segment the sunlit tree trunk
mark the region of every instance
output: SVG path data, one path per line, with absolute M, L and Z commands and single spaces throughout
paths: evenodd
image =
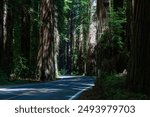
M 0 68 L 2 63 L 2 59 L 3 45 L 3 0 L 1 0 L 0 3 Z
M 58 17 L 59 13 L 57 12 L 59 12 L 58 7 L 58 5 L 56 1 L 55 0 L 54 7 L 54 54 L 55 68 L 55 73 L 57 78 L 58 74 L 58 58 L 59 50 L 60 36 L 58 27 L 59 25 L 58 21 Z
M 3 65 L 4 71 L 8 74 L 10 73 L 12 60 L 12 48 L 13 32 L 13 14 L 11 4 L 12 1 L 10 0 L 6 1 L 8 0 L 5 0 L 4 3 L 4 8 L 3 23 L 3 57 L 2 62 L 3 60 Z
M 40 80 L 42 81 L 53 80 L 55 77 L 55 69 L 54 46 L 54 14 L 53 16 L 54 9 L 53 0 L 42 0 L 41 7 L 41 21 L 40 38 L 40 42 L 38 56 L 37 58 L 38 62 L 37 66 L 39 77 Z
M 134 8 L 133 5 L 132 8 L 134 9 L 133 22 L 133 34 L 131 38 L 131 54 L 130 59 L 129 72 L 127 81 L 127 85 L 129 88 L 130 89 L 137 92 L 143 92 L 149 94 L 150 94 L 150 55 L 150 32 L 149 28 L 150 24 L 150 17 L 149 13 L 150 9 L 150 1 L 148 0 L 136 0 L 135 2 L 133 1 Z
M 84 64 L 83 59 L 83 26 L 82 21 L 80 26 L 79 33 L 79 42 L 78 47 L 79 45 L 78 50 L 78 70 L 81 75 L 84 71 L 84 67 L 83 62 Z
M 96 18 L 95 14 L 96 10 L 95 8 L 96 2 L 95 0 L 91 0 L 90 5 L 90 10 L 89 14 L 90 18 L 89 17 L 90 21 L 88 35 L 88 41 L 87 56 L 87 74 L 90 75 L 94 75 L 95 69 L 95 62 L 93 54 L 95 45 L 96 45 Z

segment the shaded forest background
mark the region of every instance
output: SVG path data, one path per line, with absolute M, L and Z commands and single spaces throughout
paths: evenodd
M 83 97 L 89 97 L 89 99 L 148 99 L 150 92 L 150 82 L 149 78 L 150 68 L 150 34 L 149 30 L 150 22 L 150 15 L 148 14 L 150 10 L 150 1 L 134 0 L 58 0 L 1 0 L 0 3 L 0 80 L 0 84 L 4 84 L 8 82 L 14 82 L 14 80 L 41 81 L 48 81 L 55 80 L 60 75 L 85 75 L 96 76 L 95 86 Z

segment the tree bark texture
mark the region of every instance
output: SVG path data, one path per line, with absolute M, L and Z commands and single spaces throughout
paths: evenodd
M 2 65 L 5 72 L 8 74 L 11 72 L 10 69 L 12 61 L 12 53 L 13 55 L 12 49 L 13 33 L 13 13 L 11 5 L 10 7 L 11 1 L 12 0 L 5 0 L 4 3 L 4 8 L 3 23 L 3 53 L 2 51 L 3 58 L 2 56 L 3 65 Z
M 149 28 L 150 24 L 150 14 L 149 16 L 150 8 L 150 1 L 148 0 L 137 0 L 135 1 L 136 2 L 132 1 L 133 4 L 132 5 L 134 15 L 133 18 L 133 34 L 131 37 L 131 54 L 130 59 L 129 72 L 127 82 L 128 87 L 134 91 L 138 92 L 142 92 L 150 94 L 150 55 L 150 32 Z
M 0 68 L 2 64 L 2 59 L 3 45 L 3 0 L 1 0 L 0 3 Z
M 42 0 L 41 7 L 41 21 L 40 38 L 40 45 L 37 59 L 38 61 L 37 67 L 39 75 L 39 79 L 42 81 L 53 80 L 55 77 L 55 69 L 54 46 L 54 14 L 53 16 L 54 7 L 53 0 Z

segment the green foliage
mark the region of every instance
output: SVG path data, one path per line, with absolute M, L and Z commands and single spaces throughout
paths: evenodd
M 14 70 L 12 75 L 11 73 L 12 76 L 10 77 L 14 77 L 19 78 L 19 77 L 24 78 L 28 77 L 31 73 L 31 72 L 27 63 L 27 60 L 23 57 L 20 56 L 18 57 L 14 60 L 15 65 L 14 66 Z
M 76 71 L 72 71 L 71 75 L 78 75 L 80 74 Z
M 67 12 L 69 10 L 71 10 L 70 5 L 71 3 L 72 5 L 72 0 L 65 0 L 64 11 Z
M 104 29 L 103 33 L 101 36 L 100 40 L 98 44 L 100 50 L 99 54 L 100 62 L 100 66 L 102 71 L 109 72 L 109 73 L 116 70 L 118 72 L 122 72 L 123 70 L 123 69 L 127 68 L 127 55 L 128 55 L 126 43 L 127 42 L 126 39 L 125 27 L 126 23 L 126 9 L 125 4 L 123 8 L 119 8 L 117 11 L 112 8 L 109 9 L 107 25 Z M 124 59 L 122 59 L 122 55 L 124 55 Z M 122 65 L 124 66 L 121 66 Z M 122 68 L 123 67 L 125 68 Z
M 8 78 L 8 77 L 1 69 L 0 72 L 0 85 L 9 85 L 22 84 L 32 83 L 36 83 L 37 81 L 29 79 L 28 80 L 26 79 L 22 79 L 16 78 L 18 79 L 12 79 Z M 11 75 L 12 77 L 12 74 Z
M 39 16 L 40 12 L 39 11 L 39 4 L 40 0 L 35 0 L 29 1 L 31 0 L 26 0 L 20 1 L 21 0 L 14 2 L 12 5 L 13 8 L 15 13 L 13 17 L 14 22 L 13 33 L 13 64 L 15 64 L 11 66 L 13 66 L 12 74 L 10 75 L 15 74 L 16 79 L 17 78 L 20 77 L 22 78 L 29 77 L 31 78 L 34 73 L 35 69 L 37 56 L 38 46 L 37 46 L 39 42 L 39 27 L 40 23 Z M 21 22 L 21 18 L 22 16 L 20 8 L 22 7 L 23 6 L 27 7 L 27 12 L 29 12 L 31 17 L 31 22 L 30 27 L 31 31 L 30 40 L 30 60 L 26 60 L 25 58 L 21 57 Z M 33 65 L 29 65 L 29 63 L 31 64 Z
M 61 69 L 58 74 L 59 75 L 66 75 L 67 74 L 67 70 L 65 69 Z
M 109 16 L 108 19 L 108 28 L 106 29 L 105 30 L 100 41 L 101 42 L 104 49 L 108 49 L 115 50 L 118 52 L 116 53 L 120 53 L 120 51 L 122 51 L 124 47 L 123 37 L 122 36 L 124 35 L 121 35 L 125 32 L 123 26 L 126 22 L 126 9 L 122 8 L 121 7 L 118 11 L 114 11 L 111 7 L 111 9 L 108 16 Z
M 109 17 L 108 24 L 111 31 L 112 36 L 112 40 L 115 40 L 116 44 L 117 45 L 121 44 L 122 37 L 121 34 L 124 33 L 124 29 L 123 26 L 126 22 L 126 9 L 122 8 L 118 8 L 120 9 L 118 11 L 114 11 L 113 8 L 109 14 Z M 122 48 L 122 45 L 121 46 Z
M 89 90 L 83 93 L 79 99 L 89 100 L 93 99 L 91 100 L 143 100 L 147 99 L 146 100 L 150 99 L 150 97 L 147 95 L 140 93 L 130 92 L 132 91 L 127 90 L 126 85 L 129 85 L 124 81 L 126 81 L 126 77 L 121 77 L 115 74 L 103 74 L 101 78 L 102 79 L 97 79 L 96 82 L 96 86 Z
M 103 94 L 100 94 L 103 96 L 100 98 L 106 99 L 110 99 L 108 100 L 115 99 L 148 99 L 149 97 L 144 94 L 138 93 L 130 92 L 126 89 L 126 85 L 125 82 L 126 78 L 125 77 L 121 77 L 117 76 L 114 74 L 108 74 L 104 76 L 102 80 L 103 84 Z
M 87 43 L 88 37 L 89 26 L 90 20 L 89 22 L 90 16 L 89 18 L 89 13 L 90 5 L 89 7 L 90 0 L 65 0 L 62 2 L 61 0 L 57 0 L 59 1 L 57 6 L 61 6 L 59 7 L 58 8 L 58 16 L 59 14 L 58 21 L 58 27 L 60 38 L 60 48 L 64 48 L 64 53 L 62 49 L 61 53 L 61 57 L 59 57 L 67 60 L 64 60 L 64 65 L 64 66 L 60 64 L 61 68 L 59 68 L 60 74 L 65 74 L 67 71 L 71 73 L 71 71 L 69 67 L 65 66 L 70 59 L 71 63 L 68 63 L 72 65 L 72 70 L 75 72 L 77 72 L 77 67 L 76 67 L 78 63 L 78 57 L 80 52 L 79 49 L 79 43 L 82 43 L 82 45 L 81 45 L 84 50 L 83 54 L 86 56 Z M 83 43 L 81 42 L 79 42 L 81 33 L 82 33 L 83 39 Z M 64 70 L 65 69 L 67 70 Z

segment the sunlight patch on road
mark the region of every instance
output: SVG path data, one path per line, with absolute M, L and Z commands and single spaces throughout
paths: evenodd
M 66 79 L 69 78 L 78 78 L 83 76 L 59 76 L 58 78 Z
M 6 89 L 2 91 L 0 89 L 0 92 L 4 92 L 5 91 L 7 93 L 11 93 L 9 92 L 13 93 L 14 90 L 17 91 L 28 91 L 20 94 L 16 94 L 16 96 L 13 96 L 9 98 L 3 100 L 8 100 L 23 96 L 31 96 L 37 94 L 39 94 L 39 92 L 44 94 L 45 92 L 45 94 L 48 93 L 46 94 L 58 92 L 62 90 L 63 89 L 50 89 L 44 88 L 36 89 L 32 88 L 28 89 L 24 88 L 23 89 L 19 88 L 18 89 L 13 89 L 8 91 L 8 89 Z
M 13 89 L 3 88 L 4 89 L 0 89 L 0 92 L 10 92 L 23 91 L 38 91 L 42 92 L 45 91 L 43 92 L 52 91 L 60 91 L 62 89 L 53 89 L 41 88 L 37 89 L 39 88 L 17 88 Z
M 14 89 L 2 88 L 4 89 L 0 89 L 0 91 L 6 92 L 9 91 L 15 92 L 16 91 L 21 91 L 28 90 L 32 90 L 28 88 L 22 88 Z

